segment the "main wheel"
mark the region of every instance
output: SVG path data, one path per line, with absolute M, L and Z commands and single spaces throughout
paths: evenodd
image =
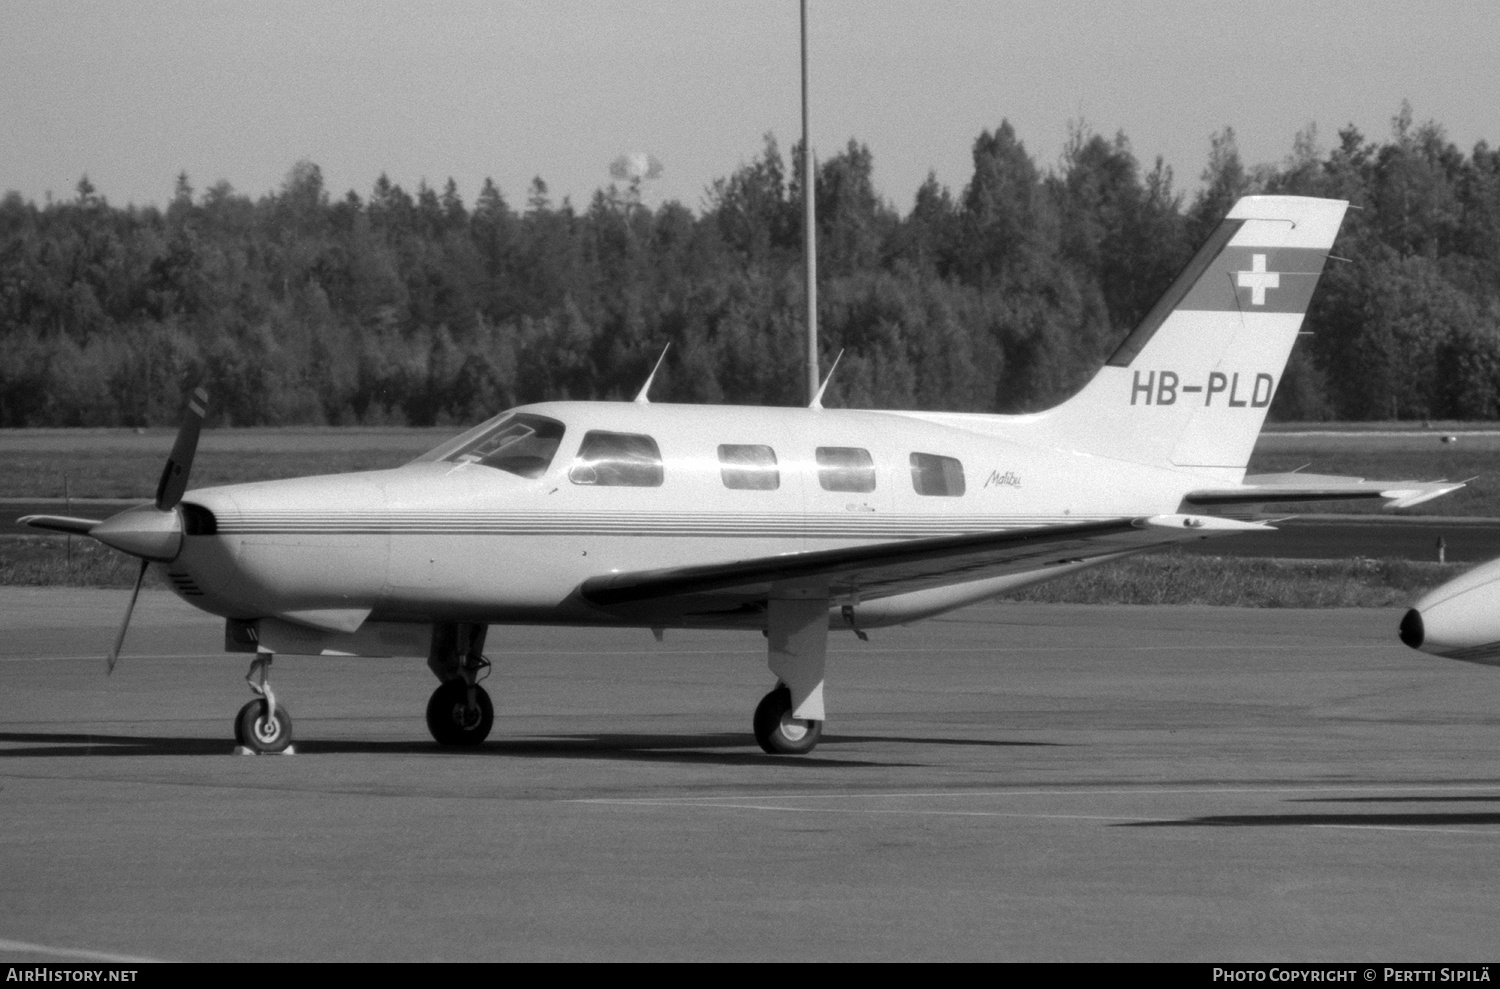
M 757 742 L 766 753 L 800 755 L 812 751 L 820 739 L 823 721 L 792 718 L 791 692 L 785 684 L 778 684 L 758 705 L 753 719 L 754 733 Z
M 474 686 L 474 703 L 470 705 L 468 685 L 461 679 L 442 683 L 431 696 L 426 711 L 427 724 L 433 737 L 441 746 L 473 746 L 484 742 L 492 727 L 494 718 L 493 704 L 483 687 Z
M 249 701 L 240 711 L 235 719 L 235 735 L 238 743 L 260 753 L 278 753 L 287 749 L 292 741 L 292 721 L 286 708 L 278 703 L 274 716 L 270 718 L 266 717 L 268 706 L 264 698 Z

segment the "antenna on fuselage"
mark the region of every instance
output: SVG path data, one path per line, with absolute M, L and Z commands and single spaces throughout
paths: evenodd
M 809 73 L 807 0 L 801 0 L 801 104 L 802 126 L 804 222 L 804 239 L 807 322 L 806 383 L 811 408 L 819 408 L 822 391 L 819 382 L 819 368 L 817 330 L 814 171 L 809 131 L 808 94 L 808 79 Z
M 810 409 L 821 410 L 822 406 L 821 401 L 823 394 L 832 378 L 844 351 L 841 349 L 834 362 L 826 378 L 824 378 L 814 397 L 808 406 Z
M 662 352 L 647 379 L 633 401 L 637 404 L 650 404 L 648 396 L 649 390 L 670 346 L 670 341 L 664 347 Z

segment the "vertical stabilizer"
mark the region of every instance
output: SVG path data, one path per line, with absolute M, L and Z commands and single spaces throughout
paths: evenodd
M 1162 297 L 1079 395 L 1038 417 L 1059 444 L 1086 452 L 1141 463 L 1191 468 L 1237 476 L 1243 473 L 1347 206 L 1344 201 L 1282 196 L 1253 196 L 1241 198 Z

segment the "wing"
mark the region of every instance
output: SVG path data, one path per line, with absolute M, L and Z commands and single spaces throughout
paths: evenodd
M 1217 489 L 1196 490 L 1184 496 L 1184 503 L 1194 507 L 1385 498 L 1385 508 L 1407 508 L 1449 493 L 1465 486 L 1464 482 L 1397 480 L 1367 480 L 1363 478 L 1299 473 L 1248 475 L 1241 485 Z
M 887 542 L 710 564 L 602 575 L 586 580 L 578 590 L 584 600 L 607 609 L 649 603 L 663 604 L 686 613 L 727 612 L 765 601 L 775 584 L 828 584 L 831 596 L 857 595 L 869 599 L 1145 550 L 1178 542 L 1252 531 L 1268 531 L 1269 526 L 1215 517 L 1168 515 L 1145 518 L 1120 518 L 1051 526 Z

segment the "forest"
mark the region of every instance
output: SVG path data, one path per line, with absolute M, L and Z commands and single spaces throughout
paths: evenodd
M 83 176 L 72 198 L 38 205 L 11 191 L 0 202 L 0 427 L 175 425 L 188 387 L 207 385 L 218 425 L 470 423 L 526 401 L 632 398 L 665 345 L 671 345 L 651 395 L 655 401 L 786 405 L 803 403 L 802 147 L 785 155 L 770 134 L 757 158 L 709 185 L 696 209 L 675 201 L 648 207 L 637 184 L 609 185 L 583 206 L 553 199 L 539 176 L 515 205 L 491 182 L 467 205 L 452 182 L 408 192 L 382 175 L 367 196 L 329 191 L 315 162 L 295 162 L 278 191 L 253 199 L 220 182 L 200 192 L 182 174 L 166 207 L 112 207 Z M 1056 164 L 1038 164 L 1008 122 L 974 139 L 972 177 L 956 193 L 929 176 L 904 213 L 875 190 L 871 149 L 855 140 L 815 164 L 820 336 L 824 371 L 841 350 L 844 357 L 823 401 L 827 406 L 1010 412 L 1047 408 L 1079 388 L 1142 316 L 1238 196 L 1255 192 L 1346 198 L 1351 208 L 1270 413 L 1279 420 L 1494 419 L 1500 414 L 1500 153 L 1481 141 L 1466 155 L 1435 121 L 1417 125 L 1404 104 L 1382 143 L 1346 126 L 1327 149 L 1309 125 L 1280 164 L 1245 165 L 1230 128 L 1211 136 L 1200 184 L 1189 198 L 1160 159 L 1144 167 L 1123 133 L 1107 139 L 1078 124 Z

